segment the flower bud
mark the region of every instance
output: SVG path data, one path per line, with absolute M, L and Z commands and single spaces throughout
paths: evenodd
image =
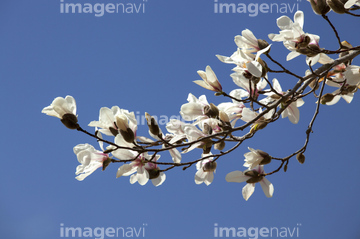
M 328 93 L 324 95 L 323 95 L 320 100 L 321 105 L 322 104 L 325 104 L 332 101 L 333 100 L 335 96 L 333 94 L 329 93 Z
M 159 177 L 160 173 L 160 172 L 159 168 L 153 168 L 149 169 L 146 169 L 149 175 L 149 179 L 154 179 L 158 177 Z
M 215 171 L 216 167 L 217 167 L 217 163 L 213 161 L 210 161 L 208 162 L 204 165 L 202 169 L 203 169 L 204 172 L 211 172 Z
M 224 111 L 220 111 L 219 114 L 219 116 L 220 120 L 227 124 L 230 124 L 230 121 L 228 116 Z
M 111 162 L 112 159 L 108 157 L 105 161 L 103 161 L 102 171 L 104 171 Z
M 157 136 L 160 134 L 160 129 L 155 119 L 150 115 L 146 112 L 145 115 L 149 129 L 151 133 Z
M 208 135 L 211 135 L 213 130 L 212 129 L 209 125 L 210 124 L 204 123 L 204 127 L 203 132 Z
M 78 123 L 77 124 L 78 120 L 77 118 L 74 114 L 68 113 L 67 113 L 62 116 L 61 121 L 67 128 L 72 129 L 78 129 L 80 127 Z
M 132 130 L 129 128 L 128 121 L 127 117 L 124 115 L 118 115 L 120 116 L 116 116 L 116 124 L 119 129 L 122 136 L 125 140 L 126 142 L 130 143 L 134 142 L 135 138 L 135 136 Z M 113 135 L 115 132 L 113 133 L 112 131 Z
M 313 90 L 315 87 L 315 90 L 318 90 L 319 86 L 319 84 L 317 80 L 314 80 L 310 82 L 309 87 L 311 87 Z
M 327 5 L 326 0 L 309 0 L 311 4 L 311 6 L 314 12 L 319 15 L 323 15 L 327 14 L 330 10 L 330 7 Z
M 260 39 L 257 40 L 258 44 L 258 45 L 260 49 L 260 50 L 264 49 L 269 46 L 269 44 L 266 40 Z M 270 52 L 270 48 L 269 50 L 264 53 L 264 54 L 268 54 Z
M 344 4 L 348 1 L 346 0 L 326 0 L 327 3 L 333 11 L 339 14 L 343 14 L 343 13 L 347 12 L 347 11 L 344 6 Z
M 257 150 L 257 151 L 263 158 L 263 159 L 259 164 L 259 165 L 263 165 L 268 164 L 270 163 L 272 158 L 271 157 L 269 154 L 261 150 Z
M 211 105 L 206 105 L 204 108 L 204 114 L 210 118 L 217 118 L 219 115 L 219 111 L 217 107 L 212 103 L 209 104 Z
M 296 158 L 300 164 L 303 164 L 305 161 L 305 157 L 303 153 L 298 153 L 296 156 Z
M 217 143 L 214 145 L 214 147 L 215 149 L 220 151 L 224 149 L 225 145 L 225 141 L 221 141 Z
M 260 176 L 260 175 L 257 171 L 253 170 L 252 171 L 248 171 L 244 173 L 247 176 L 252 177 L 245 182 L 249 183 L 255 183 L 260 182 L 263 178 L 263 176 Z

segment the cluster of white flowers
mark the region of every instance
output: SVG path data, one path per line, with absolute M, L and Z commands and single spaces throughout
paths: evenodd
M 216 75 L 210 66 L 206 67 L 205 71 L 197 71 L 201 79 L 194 82 L 206 89 L 216 92 L 215 95 L 228 97 L 231 101 L 218 104 L 209 103 L 205 95 L 197 97 L 190 93 L 185 104 L 181 105 L 180 112 L 183 120 L 171 120 L 166 126 L 167 133 L 163 134 L 154 117 L 145 113 L 151 138 L 137 135 L 138 123 L 133 112 L 114 106 L 110 109 L 106 107 L 100 108 L 99 121 L 91 121 L 88 126 L 95 127 L 96 133 L 92 136 L 98 139 L 101 151 L 88 144 L 79 144 L 73 148 L 80 164 L 76 169 L 76 179 L 83 180 L 101 166 L 104 171 L 110 163 L 123 163 L 118 169 L 116 177 L 130 176 L 130 184 L 137 183 L 144 186 L 150 179 L 155 186 L 161 185 L 166 179 L 165 171 L 177 166 L 190 166 L 196 163 L 195 183 L 209 185 L 213 182 L 218 158 L 227 154 L 223 152 L 226 140 L 236 142 L 243 142 L 231 133 L 251 126 L 247 134 L 251 136 L 271 122 L 277 120 L 280 114 L 283 118 L 288 118 L 292 124 L 298 124 L 300 117 L 300 112 L 298 108 L 304 104 L 304 95 L 295 88 L 291 91 L 284 92 L 278 80 L 273 78 L 272 85 L 268 79 L 269 67 L 260 56 L 269 55 L 271 45 L 264 40 L 257 39 L 251 31 L 247 29 L 240 35 L 235 37 L 237 49 L 230 57 L 217 55 L 218 59 L 223 62 L 235 65 L 231 78 L 238 87 L 228 94 L 224 92 Z M 294 14 L 294 22 L 288 16 L 283 16 L 277 19 L 277 24 L 280 29 L 279 34 L 268 34 L 269 39 L 275 42 L 281 41 L 290 52 L 285 59 L 290 60 L 299 55 L 305 55 L 307 64 L 312 66 L 316 63 L 329 64 L 335 63 L 319 46 L 319 36 L 303 32 L 304 18 L 303 12 L 299 11 Z M 333 92 L 325 94 L 319 97 L 320 104 L 333 105 L 341 98 L 350 103 L 360 84 L 360 66 L 351 65 L 348 61 L 330 67 L 325 76 L 321 78 L 309 69 L 304 76 L 313 76 L 311 83 L 324 81 L 327 85 L 339 88 Z M 267 197 L 272 197 L 275 188 L 265 177 L 264 165 L 269 164 L 273 158 L 267 153 L 260 150 L 255 150 L 249 147 L 250 152 L 244 153 L 246 171 L 234 171 L 227 174 L 226 181 L 231 182 L 247 182 L 242 191 L 245 201 L 254 193 L 255 183 L 259 183 Z M 69 128 L 84 131 L 78 124 L 75 101 L 73 97 L 67 95 L 65 98 L 57 97 L 50 106 L 44 108 L 42 112 L 48 115 L 58 117 Z M 182 155 L 200 147 L 201 159 L 190 162 L 182 163 Z M 159 152 L 168 151 L 173 161 L 169 163 L 161 163 Z M 113 141 L 102 140 L 102 134 L 115 137 Z M 346 4 L 347 8 L 360 2 L 350 1 Z M 159 169 L 163 164 L 171 167 L 164 169 Z M 316 85 L 307 83 L 315 91 Z M 302 78 L 301 83 L 306 86 L 306 81 Z M 108 144 L 105 150 L 103 146 L 104 142 Z M 213 155 L 214 150 L 221 152 Z

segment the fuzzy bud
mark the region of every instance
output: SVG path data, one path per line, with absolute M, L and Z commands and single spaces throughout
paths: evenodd
M 61 121 L 67 128 L 72 129 L 78 129 L 80 127 L 78 123 L 77 124 L 78 120 L 77 118 L 74 114 L 68 113 L 67 113 L 62 116 Z
M 153 168 L 155 169 L 146 169 L 149 175 L 149 179 L 154 179 L 158 177 L 159 177 L 160 173 L 160 170 L 157 168 Z
M 206 105 L 204 108 L 204 114 L 210 118 L 217 118 L 219 115 L 219 111 L 217 107 L 212 103 L 209 104 L 211 105 Z
M 261 175 L 256 171 L 252 170 L 253 171 L 248 171 L 244 173 L 247 176 L 252 177 L 245 182 L 249 183 L 255 183 L 260 182 L 263 178 L 263 176 L 259 176 Z
M 271 157 L 269 154 L 261 150 L 257 150 L 257 151 L 263 158 L 263 159 L 259 164 L 259 165 L 263 165 L 268 164 L 270 163 L 272 158 Z
M 266 40 L 260 39 L 257 40 L 258 44 L 258 45 L 260 49 L 260 50 L 264 49 L 269 46 L 269 44 Z M 264 53 L 264 54 L 268 54 L 270 52 L 270 48 L 269 50 Z
M 223 141 L 219 141 L 221 142 L 216 143 L 214 146 L 215 149 L 220 151 L 224 149 L 225 145 L 225 142 Z
M 296 158 L 300 164 L 303 164 L 305 161 L 305 157 L 303 153 L 298 153 L 296 156 Z
M 160 134 L 160 129 L 154 117 L 151 116 L 151 115 L 146 112 L 145 115 L 149 129 L 151 133 L 157 136 Z
M 330 10 L 330 7 L 327 5 L 326 0 L 309 0 L 312 8 L 315 13 L 319 15 L 323 15 L 327 14 Z
M 320 100 L 321 105 L 322 104 L 325 104 L 332 101 L 333 100 L 335 96 L 333 94 L 329 93 L 328 93 L 324 95 L 323 95 Z
M 111 162 L 112 159 L 108 157 L 105 161 L 103 161 L 102 171 L 104 171 L 108 166 Z
M 124 115 L 118 115 L 120 116 L 116 116 L 116 124 L 119 129 L 122 136 L 125 140 L 125 141 L 130 143 L 134 142 L 135 138 L 135 136 L 132 130 L 129 128 L 128 121 L 127 117 Z M 112 131 L 113 135 L 115 132 L 113 133 Z
M 347 0 L 326 0 L 327 3 L 333 11 L 339 14 L 343 14 L 343 13 L 347 12 L 347 11 L 344 6 L 344 4 L 345 4 Z
M 204 165 L 202 169 L 203 169 L 204 172 L 211 172 L 215 171 L 216 167 L 217 167 L 217 163 L 213 161 L 210 161 L 208 162 Z

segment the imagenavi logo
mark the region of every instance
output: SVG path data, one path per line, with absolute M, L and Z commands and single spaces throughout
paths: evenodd
M 274 13 L 289 14 L 294 13 L 299 10 L 299 4 L 301 0 L 292 1 L 287 3 L 274 1 L 275 2 L 254 3 L 250 1 L 250 3 L 245 3 L 244 0 L 241 3 L 240 1 L 232 0 L 233 2 L 227 2 L 224 0 L 214 0 L 214 13 L 219 14 L 247 14 L 251 17 L 256 17 L 260 13 L 265 14 L 269 14 Z M 238 2 L 237 3 L 236 4 L 234 1 Z
M 145 14 L 145 7 L 147 0 L 137 0 L 129 2 L 124 2 L 104 3 L 96 2 L 90 3 L 90 1 L 83 2 L 79 2 L 80 0 L 68 0 L 60 0 L 60 14 L 91 14 L 97 17 L 101 17 L 107 14 Z M 119 1 L 125 1 L 121 0 Z

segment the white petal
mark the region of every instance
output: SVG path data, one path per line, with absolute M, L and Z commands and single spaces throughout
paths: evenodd
M 237 182 L 239 183 L 244 182 L 250 178 L 249 176 L 245 176 L 242 171 L 234 171 L 229 173 L 228 173 L 225 178 L 227 182 Z
M 118 170 L 116 176 L 116 178 L 123 176 L 128 176 L 133 173 L 137 171 L 137 167 L 135 167 L 131 164 L 125 164 L 118 168 Z
M 262 178 L 264 179 L 260 181 L 260 185 L 261 185 L 263 191 L 267 197 L 272 197 L 273 195 L 274 189 L 273 184 L 269 182 L 266 178 Z
M 252 61 L 248 63 L 247 62 L 246 66 L 248 70 L 253 76 L 257 77 L 261 77 L 262 73 L 262 67 L 260 63 L 256 61 Z
M 294 22 L 300 24 L 298 25 L 302 28 L 300 29 L 303 29 L 304 21 L 304 15 L 302 11 L 297 11 L 294 16 Z
M 288 61 L 300 55 L 301 55 L 301 54 L 295 51 L 291 51 L 287 56 L 286 60 Z
M 255 184 L 253 183 L 247 183 L 243 188 L 242 190 L 243 198 L 247 201 L 251 195 L 252 195 L 255 189 Z
M 159 176 L 158 177 L 151 180 L 154 186 L 160 186 L 166 179 L 166 174 L 162 172 L 161 172 Z

